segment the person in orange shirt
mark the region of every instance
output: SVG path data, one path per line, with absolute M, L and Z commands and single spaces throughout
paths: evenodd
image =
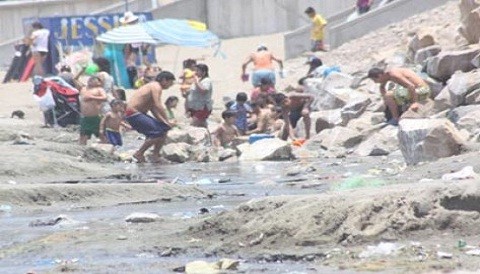
M 326 51 L 326 49 L 324 43 L 324 31 L 326 24 L 327 26 L 327 21 L 319 14 L 317 14 L 314 8 L 310 7 L 308 7 L 305 11 L 305 12 L 312 21 L 311 40 L 311 48 L 312 52 L 321 51 Z
M 242 79 L 244 82 L 248 80 L 248 74 L 246 74 L 246 69 L 248 64 L 253 62 L 254 68 L 251 79 L 254 87 L 259 87 L 262 78 L 269 79 L 274 86 L 276 82 L 275 71 L 273 61 L 277 62 L 280 68 L 280 71 L 283 71 L 283 61 L 275 57 L 268 49 L 265 45 L 260 45 L 257 47 L 257 51 L 249 55 L 246 60 L 242 66 Z

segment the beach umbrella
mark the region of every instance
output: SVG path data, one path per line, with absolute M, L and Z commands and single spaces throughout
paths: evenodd
M 204 47 L 211 47 L 219 44 L 220 41 L 217 35 L 208 30 L 204 23 L 192 20 L 180 19 L 161 19 L 115 28 L 98 36 L 96 39 L 101 42 L 112 44 L 146 43 L 159 45 L 162 44 L 168 44 L 181 46 Z
M 157 44 L 157 42 L 146 30 L 140 23 L 135 25 L 131 25 L 115 28 L 102 34 L 95 39 L 101 42 L 112 44 L 123 44 L 140 43 Z

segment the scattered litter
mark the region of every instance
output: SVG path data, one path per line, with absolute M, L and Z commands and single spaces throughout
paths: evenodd
M 186 264 L 184 269 L 185 273 L 189 274 L 210 273 L 221 273 L 221 270 L 237 270 L 239 263 L 239 261 L 230 259 L 222 259 L 216 262 L 212 263 L 211 263 L 203 261 L 194 261 Z
M 453 254 L 452 253 L 448 253 L 439 251 L 437 251 L 437 257 L 441 259 L 449 259 L 453 258 Z
M 249 242 L 249 245 L 252 246 L 260 244 L 263 241 L 264 237 L 264 233 L 261 233 L 258 237 Z
M 126 222 L 135 223 L 145 223 L 154 222 L 158 220 L 160 218 L 159 215 L 151 213 L 133 213 L 128 216 L 125 219 Z
M 127 236 L 123 235 L 119 235 L 117 238 L 117 240 L 127 240 L 128 239 Z
M 220 179 L 216 179 L 215 181 L 218 183 L 224 183 L 231 182 L 231 179 L 229 178 L 224 178 Z
M 474 171 L 472 166 L 467 166 L 457 172 L 449 173 L 445 174 L 442 176 L 442 180 L 460 180 L 473 179 L 477 178 L 478 174 Z
M 200 208 L 199 213 L 200 214 L 206 214 L 210 212 L 207 208 Z
M 213 184 L 213 181 L 207 178 L 202 179 L 189 182 L 184 183 L 186 184 L 195 185 L 206 185 Z
M 8 184 L 15 185 L 17 184 L 17 182 L 12 180 L 10 180 L 9 179 Z
M 467 251 L 466 250 L 465 254 L 473 256 L 480 256 L 480 249 L 475 249 Z
M 48 226 L 53 226 L 60 225 L 63 221 L 63 224 L 67 225 L 69 224 L 78 223 L 69 217 L 65 215 L 60 215 L 55 218 L 46 220 L 40 220 L 38 219 L 29 223 L 29 226 L 33 227 Z
M 367 258 L 377 256 L 394 255 L 400 250 L 404 248 L 405 247 L 396 243 L 381 242 L 376 246 L 367 246 L 367 249 L 361 252 L 359 255 L 360 258 Z
M 0 212 L 7 213 L 11 212 L 12 208 L 12 206 L 8 205 L 6 205 L 2 204 L 4 205 L 0 205 Z
M 377 187 L 385 185 L 385 182 L 379 179 L 371 178 L 367 178 L 359 176 L 358 177 L 354 177 L 348 178 L 344 180 L 334 188 L 337 190 L 345 190 L 358 188 L 365 187 Z

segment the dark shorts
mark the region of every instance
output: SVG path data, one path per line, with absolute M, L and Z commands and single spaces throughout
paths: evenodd
M 110 144 L 112 144 L 114 146 L 122 146 L 123 144 L 122 137 L 120 133 L 120 132 L 115 131 L 108 129 L 106 129 L 105 134 Z
M 89 116 L 85 117 L 81 117 L 80 122 L 80 134 L 83 135 L 89 136 L 94 135 L 98 137 L 99 135 L 99 128 L 101 120 L 101 116 Z
M 296 126 L 298 122 L 302 116 L 302 113 L 303 107 L 301 108 L 294 109 L 290 111 L 289 118 L 292 128 L 296 128 Z
M 139 112 L 138 112 L 126 117 L 126 121 L 131 125 L 133 129 L 151 139 L 161 137 L 165 135 L 171 127 L 164 123 L 150 116 Z
M 191 116 L 194 117 L 199 120 L 205 120 L 210 116 L 211 112 L 206 106 L 204 109 L 200 110 L 196 110 L 190 109 Z

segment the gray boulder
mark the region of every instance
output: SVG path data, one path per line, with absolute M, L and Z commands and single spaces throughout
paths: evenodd
M 305 144 L 305 146 L 310 149 L 318 150 L 320 148 L 327 150 L 334 149 L 338 147 L 345 148 L 352 148 L 360 143 L 364 137 L 359 131 L 350 128 L 338 126 L 334 128 L 324 130 L 318 134 L 314 136 L 309 140 Z
M 189 150 L 191 146 L 189 144 L 185 143 L 181 142 L 183 143 L 173 143 L 167 144 L 162 147 L 161 154 L 162 157 L 172 162 L 181 163 L 183 163 L 189 160 L 190 156 Z
M 258 160 L 262 161 L 269 160 L 284 160 L 293 159 L 292 148 L 288 142 L 281 140 L 277 138 L 268 138 L 266 139 L 262 139 L 257 141 L 252 144 L 243 144 L 237 147 L 242 152 L 238 160 L 245 161 L 251 161 Z
M 479 42 L 480 34 L 479 30 L 480 28 L 480 2 L 477 0 L 474 1 L 470 0 L 461 0 L 459 5 L 461 16 L 462 25 L 459 29 L 460 34 L 471 44 L 477 43 Z
M 387 155 L 394 151 L 399 150 L 399 143 L 397 137 L 398 132 L 398 128 L 393 126 L 387 126 L 375 133 L 370 136 L 358 146 L 354 153 L 360 156 L 378 156 Z
M 415 54 L 413 59 L 414 63 L 423 65 L 426 61 L 427 59 L 438 55 L 441 51 L 441 46 L 437 45 L 432 45 L 418 50 Z
M 454 109 L 450 111 L 447 115 L 450 121 L 454 123 L 459 130 L 464 129 L 468 131 L 471 135 L 480 128 L 480 119 L 477 117 L 480 117 L 480 105 L 470 105 L 466 106 L 461 106 Z
M 472 61 L 475 56 L 480 53 L 480 50 L 478 46 L 473 46 L 468 49 L 456 51 L 441 52 L 436 56 L 428 59 L 427 64 L 427 74 L 431 77 L 438 80 L 442 81 L 446 81 L 457 71 L 469 72 L 475 68 Z
M 445 157 L 449 157 L 460 153 L 461 149 L 465 142 L 464 138 L 451 122 L 447 119 L 402 119 L 399 124 L 398 138 L 401 151 L 407 164 L 411 165 L 426 161 L 433 161 Z

